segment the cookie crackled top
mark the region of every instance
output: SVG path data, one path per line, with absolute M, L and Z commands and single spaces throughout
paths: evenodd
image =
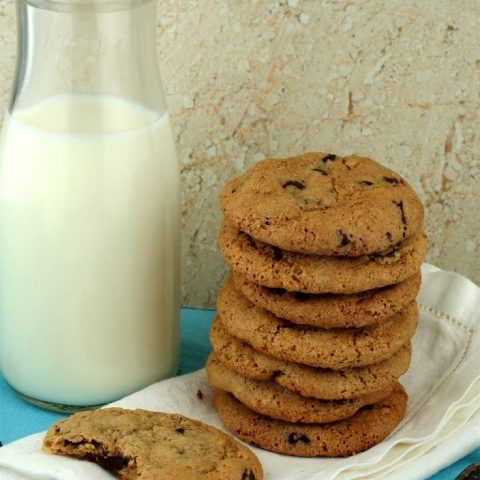
M 229 181 L 221 193 L 221 206 L 226 218 L 238 228 L 256 239 L 285 250 L 318 255 L 357 256 L 384 251 L 419 231 L 423 223 L 423 206 L 416 194 L 403 178 L 389 169 L 366 157 L 352 156 L 344 157 L 318 152 L 285 159 L 268 159 L 258 162 L 244 174 Z

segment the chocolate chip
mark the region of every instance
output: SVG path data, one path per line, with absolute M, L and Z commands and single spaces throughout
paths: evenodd
M 369 259 L 372 261 L 380 260 L 391 256 L 393 255 L 393 252 L 389 250 L 389 251 L 382 253 L 376 253 L 378 252 L 369 255 Z
M 289 180 L 282 184 L 283 189 L 288 187 L 291 186 L 298 188 L 300 190 L 302 190 L 306 188 L 305 184 L 302 182 L 294 180 Z
M 363 186 L 369 186 L 374 185 L 374 182 L 367 180 L 361 180 L 363 181 L 359 181 L 358 183 Z
M 341 238 L 340 245 L 342 247 L 352 243 L 347 233 L 346 233 L 341 230 L 338 231 L 338 232 Z
M 372 298 L 373 294 L 369 291 L 364 291 L 366 292 L 360 292 L 356 294 L 357 303 L 360 303 L 369 299 Z
M 294 292 L 293 294 L 294 298 L 300 301 L 304 301 L 308 299 L 309 299 L 309 295 L 303 292 Z
M 333 154 L 329 154 L 322 158 L 322 160 L 325 164 L 326 163 L 329 161 L 335 161 L 337 157 L 337 156 Z
M 250 247 L 256 248 L 256 245 L 254 239 L 249 235 L 244 232 L 240 232 L 240 235 L 244 237 Z
M 203 398 L 203 394 L 201 390 L 199 389 L 198 388 L 196 395 L 199 400 L 202 400 Z
M 280 376 L 284 375 L 284 373 L 283 372 L 279 370 L 275 370 L 272 374 L 271 376 L 271 380 L 274 380 Z
M 117 472 L 121 470 L 128 465 L 129 459 L 120 455 L 113 456 L 105 456 L 99 461 L 106 469 L 111 470 Z
M 287 292 L 287 290 L 282 288 L 273 288 L 272 291 L 275 295 L 282 296 Z
M 243 473 L 242 474 L 241 480 L 256 480 L 256 478 L 252 470 L 248 469 L 244 469 Z
M 369 255 L 369 259 L 373 261 L 391 257 L 393 257 L 398 250 L 399 250 L 400 246 L 399 244 L 396 244 L 386 251 L 378 253 L 378 252 Z
M 383 179 L 386 182 L 392 185 L 396 186 L 404 182 L 400 179 L 393 177 L 388 177 L 384 176 Z
M 391 248 L 382 254 L 382 255 L 384 258 L 388 257 L 392 257 L 398 251 L 398 247 L 393 247 Z
M 374 410 L 374 409 L 379 407 L 381 405 L 378 403 L 376 404 L 366 405 L 361 408 L 361 412 L 368 411 Z
M 392 235 L 391 232 L 386 232 L 386 236 L 389 241 L 393 240 L 392 239 Z
M 401 201 L 393 201 L 394 204 L 400 209 L 401 215 L 401 220 L 404 226 L 403 233 L 403 238 L 407 237 L 406 236 L 407 230 L 407 221 L 406 217 L 405 212 L 403 201 L 399 200 Z
M 178 427 L 180 428 L 176 428 L 175 431 L 178 433 L 183 435 L 185 431 L 186 430 L 182 427 Z
M 283 254 L 282 250 L 277 247 L 272 247 L 272 256 L 275 261 L 279 261 L 283 259 Z
M 456 477 L 455 476 L 455 480 L 480 480 L 480 464 L 471 464 L 465 469 Z
M 308 436 L 304 434 L 300 434 L 293 432 L 288 435 L 288 442 L 292 445 L 294 445 L 298 443 L 298 442 L 302 442 L 306 444 L 310 444 L 310 440 Z
M 313 168 L 312 170 L 320 173 L 324 176 L 328 176 L 328 172 L 325 170 L 321 168 L 317 167 L 318 168 Z

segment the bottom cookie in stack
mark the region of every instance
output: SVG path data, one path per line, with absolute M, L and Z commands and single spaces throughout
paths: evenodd
M 401 420 L 405 412 L 407 401 L 407 394 L 401 385 L 397 383 L 390 395 L 382 401 L 362 408 L 353 416 L 343 420 L 329 423 L 294 423 L 273 419 L 255 412 L 246 407 L 231 394 L 218 389 L 214 389 L 214 403 L 222 421 L 227 428 L 241 439 L 255 446 L 278 453 L 304 457 L 322 456 L 327 457 L 346 457 L 366 450 L 382 441 Z

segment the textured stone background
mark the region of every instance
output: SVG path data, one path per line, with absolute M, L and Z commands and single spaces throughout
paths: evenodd
M 426 228 L 431 244 L 428 260 L 446 269 L 460 271 L 480 284 L 480 107 L 480 45 L 478 29 L 480 2 L 468 0 L 280 0 L 158 0 L 158 53 L 181 161 L 184 194 L 183 215 L 183 305 L 211 308 L 225 268 L 216 246 L 216 234 L 221 216 L 216 199 L 224 182 L 257 160 L 270 156 L 285 156 L 309 150 L 324 150 L 341 154 L 358 153 L 374 157 L 407 177 L 426 204 Z M 14 67 L 15 44 L 14 0 L 0 0 L 0 110 L 5 108 Z

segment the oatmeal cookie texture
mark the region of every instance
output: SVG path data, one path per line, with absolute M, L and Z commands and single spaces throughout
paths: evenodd
M 70 456 L 95 462 L 125 480 L 157 480 L 161 478 L 173 478 L 181 480 L 201 479 L 222 480 L 261 480 L 263 476 L 262 468 L 257 458 L 251 451 L 229 436 L 215 428 L 180 415 L 140 410 L 127 410 L 119 408 L 107 408 L 94 411 L 81 412 L 52 425 L 48 431 L 43 443 L 44 450 L 49 453 Z
M 213 351 L 206 365 L 208 380 L 214 390 L 215 405 L 225 426 L 246 442 L 267 450 L 297 456 L 348 456 L 374 446 L 392 431 L 404 415 L 408 396 L 397 380 L 408 370 L 412 353 L 410 344 L 419 320 L 416 297 L 421 285 L 420 268 L 427 250 L 423 206 L 413 190 L 404 178 L 369 158 L 321 153 L 308 153 L 289 158 L 263 160 L 227 183 L 222 192 L 220 203 L 225 216 L 219 235 L 219 247 L 232 271 L 217 295 L 217 317 L 211 325 L 210 335 Z

